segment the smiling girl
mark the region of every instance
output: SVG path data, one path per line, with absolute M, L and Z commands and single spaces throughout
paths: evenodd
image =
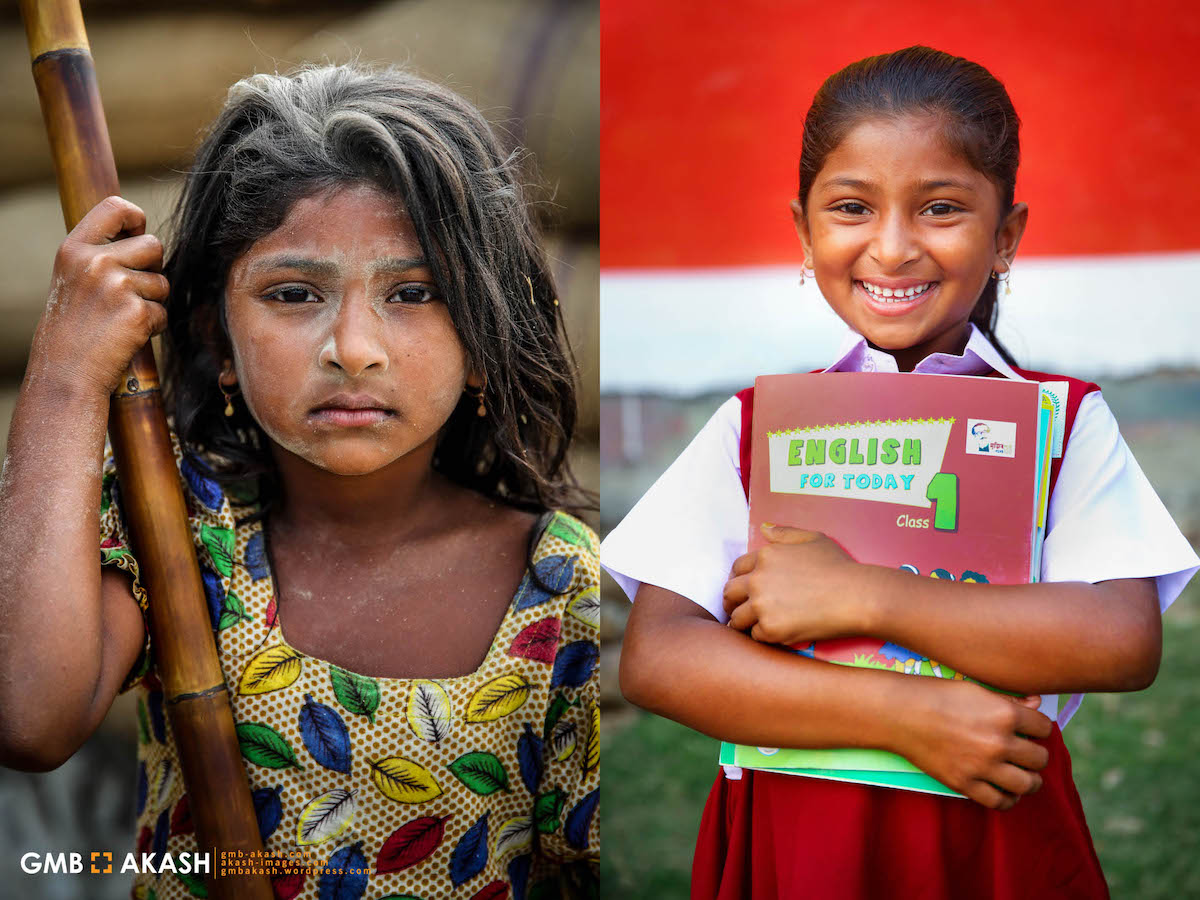
M 234 85 L 188 176 L 166 259 L 139 209 L 115 196 L 96 206 L 63 242 L 14 417 L 0 492 L 0 748 L 3 764 L 37 771 L 58 767 L 93 732 L 120 691 L 137 689 L 140 732 L 137 807 L 141 852 L 195 850 L 189 808 L 144 618 L 148 604 L 122 518 L 120 487 L 104 441 L 109 398 L 137 347 L 163 331 L 168 410 L 210 611 L 266 850 L 301 859 L 310 870 L 274 879 L 278 897 L 519 896 L 590 885 L 598 849 L 597 568 L 592 532 L 560 508 L 587 504 L 565 461 L 576 419 L 573 368 L 547 259 L 536 237 L 515 165 L 475 108 L 443 88 L 401 72 L 327 66 L 284 76 L 257 75 Z M 135 882 L 135 896 L 184 897 L 203 891 L 198 880 L 145 873 Z
M 1064 458 L 1054 464 L 1040 584 L 1024 585 L 957 583 L 856 563 L 834 542 L 796 522 L 763 528 L 769 545 L 747 554 L 746 465 L 752 390 L 728 400 L 604 544 L 603 562 L 634 601 L 622 648 L 621 685 L 632 702 L 726 741 L 772 747 L 875 747 L 899 753 L 970 800 L 736 769 L 718 775 L 705 808 L 693 869 L 693 898 L 855 898 L 881 895 L 930 898 L 1104 897 L 1108 894 L 1077 795 L 1061 731 L 1086 692 L 1141 690 L 1157 675 L 1161 643 L 1160 612 L 1174 600 L 1200 563 L 1144 479 L 1095 384 L 1019 369 L 994 336 L 998 284 L 1006 280 L 1029 215 L 1026 204 L 1014 202 L 1019 122 L 1003 86 L 979 65 L 927 48 L 915 47 L 860 61 L 831 76 L 819 90 L 805 121 L 798 199 L 791 205 L 806 260 L 825 299 L 851 330 L 832 371 L 881 371 L 1069 381 Z M 966 681 L 908 677 L 890 671 L 834 666 L 770 645 L 869 634 L 920 652 L 1016 695 L 1014 699 Z M 1050 694 L 1072 695 L 1058 710 Z

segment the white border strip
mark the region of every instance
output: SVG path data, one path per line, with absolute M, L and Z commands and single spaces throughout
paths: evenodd
M 803 371 L 827 365 L 835 355 L 844 327 L 819 295 L 814 281 L 799 287 L 799 266 L 766 266 L 701 270 L 604 270 L 601 274 L 601 392 L 690 394 L 749 385 L 757 374 Z M 1127 376 L 1159 368 L 1200 368 L 1200 252 L 1170 254 L 1041 258 L 1016 263 L 1011 281 L 1012 295 L 1002 295 L 998 334 L 1022 366 L 1086 377 Z

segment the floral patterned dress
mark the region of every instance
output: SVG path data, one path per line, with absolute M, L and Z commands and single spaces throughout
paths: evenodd
M 597 893 L 599 741 L 598 678 L 599 572 L 595 536 L 587 526 L 562 512 L 544 515 L 525 574 L 482 664 L 468 676 L 433 679 L 368 677 L 300 652 L 287 643 L 276 615 L 276 597 L 260 522 L 248 522 L 257 508 L 252 497 L 229 497 L 218 487 L 205 460 L 174 445 L 212 621 L 265 849 L 298 863 L 296 872 L 272 878 L 277 898 L 394 898 L 532 899 Z M 138 852 L 194 852 L 198 847 L 148 633 L 145 647 L 123 688 L 138 690 L 139 760 L 137 782 Z M 101 560 L 133 575 L 135 596 L 145 611 L 146 601 L 120 512 L 120 493 L 112 460 L 106 450 L 101 509 Z M 201 878 L 188 874 L 165 872 L 135 876 L 132 897 L 165 899 L 206 896 Z

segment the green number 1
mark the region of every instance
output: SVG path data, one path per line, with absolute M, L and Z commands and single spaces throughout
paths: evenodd
M 958 476 L 950 473 L 937 473 L 931 480 L 927 488 L 926 498 L 934 502 L 934 526 L 936 530 L 957 531 L 958 493 Z

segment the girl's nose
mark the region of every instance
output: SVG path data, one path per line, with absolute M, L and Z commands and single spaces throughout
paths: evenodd
M 383 323 L 370 302 L 364 295 L 355 295 L 348 293 L 341 301 L 329 335 L 320 352 L 319 361 L 321 366 L 329 366 L 343 371 L 350 376 L 358 376 L 371 369 L 386 371 L 388 364 L 388 356 L 381 331 Z
M 919 257 L 920 251 L 914 228 L 907 215 L 899 213 L 885 214 L 880 217 L 869 248 L 870 255 L 886 272 L 898 269 L 906 263 Z

